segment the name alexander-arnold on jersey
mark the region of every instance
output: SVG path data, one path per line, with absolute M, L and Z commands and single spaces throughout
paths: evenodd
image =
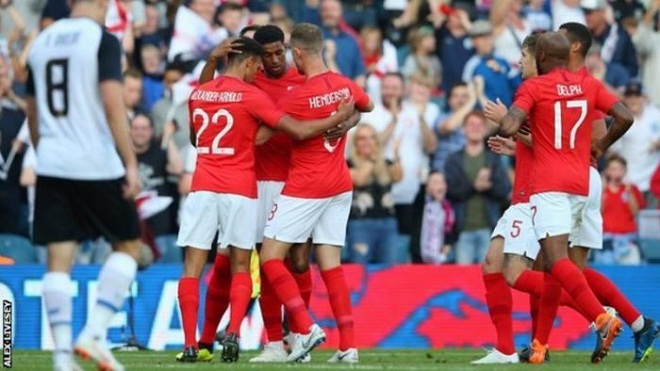
M 220 92 L 214 91 L 196 90 L 191 94 L 190 100 L 198 100 L 210 102 L 240 102 L 242 99 L 242 93 L 232 92 Z

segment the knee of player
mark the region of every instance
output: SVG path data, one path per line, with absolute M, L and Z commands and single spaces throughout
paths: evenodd
M 293 273 L 299 274 L 304 273 L 308 271 L 310 266 L 309 257 L 305 257 L 298 255 L 293 255 L 290 257 L 291 263 L 291 269 Z
M 489 274 L 498 273 L 502 272 L 503 266 L 503 258 L 502 254 L 494 254 L 489 251 L 484 260 L 481 266 L 483 274 Z
M 519 264 L 508 264 L 504 269 L 503 273 L 505 280 L 509 286 L 513 287 L 515 283 L 521 274 L 527 267 L 523 265 Z

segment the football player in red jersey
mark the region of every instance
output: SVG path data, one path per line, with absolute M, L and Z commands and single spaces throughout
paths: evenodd
M 295 335 L 288 361 L 296 361 L 302 358 L 325 339 L 325 334 L 319 326 L 313 323 L 295 282 L 283 262 L 292 244 L 304 242 L 311 236 L 315 246 L 315 253 L 324 282 L 328 290 L 330 302 L 340 334 L 339 351 L 328 361 L 333 362 L 358 362 L 358 356 L 354 341 L 352 316 L 349 293 L 340 263 L 341 249 L 345 240 L 346 225 L 352 201 L 352 181 L 344 158 L 345 136 L 332 140 L 319 136 L 308 140 L 294 142 L 292 151 L 291 164 L 282 194 L 274 205 L 264 232 L 264 242 L 260 256 L 263 271 L 300 333 Z M 352 96 L 359 111 L 371 111 L 373 105 L 366 93 L 348 78 L 330 71 L 322 59 L 323 39 L 321 31 L 317 26 L 303 23 L 294 27 L 291 37 L 291 44 L 296 67 L 307 76 L 307 82 L 296 88 L 278 102 L 286 112 L 300 119 L 328 117 L 334 115 L 338 102 Z
M 219 232 L 218 246 L 226 250 L 219 253 L 229 254 L 232 274 L 230 300 L 232 312 L 222 355 L 222 362 L 234 362 L 238 360 L 238 333 L 252 291 L 249 270 L 250 256 L 255 242 L 257 195 L 256 178 L 254 170 L 254 145 L 260 123 L 284 131 L 301 140 L 319 135 L 349 118 L 354 111 L 352 102 L 339 102 L 338 115 L 318 120 L 300 122 L 277 108 L 267 95 L 251 84 L 261 63 L 261 46 L 251 39 L 240 38 L 240 44 L 232 47 L 241 52 L 229 55 L 227 68 L 223 76 L 198 86 L 190 96 L 189 107 L 191 118 L 191 140 L 198 153 L 197 164 L 193 176 L 190 194 L 184 208 L 177 244 L 187 247 L 183 273 L 179 283 L 178 294 L 185 336 L 185 347 L 181 361 L 197 360 L 196 328 L 199 299 L 199 278 L 202 272 L 216 232 Z
M 552 32 L 541 36 L 538 41 L 536 56 L 538 70 L 541 76 L 524 82 L 517 93 L 512 107 L 500 123 L 500 134 L 507 136 L 514 135 L 528 117 L 532 127 L 534 161 L 533 186 L 531 205 L 534 227 L 543 251 L 546 272 L 536 335 L 531 347 L 530 363 L 540 363 L 544 362 L 548 339 L 560 297 L 562 287 L 575 299 L 582 312 L 594 321 L 603 341 L 599 350 L 602 358 L 608 352 L 613 340 L 620 333 L 622 325 L 617 318 L 606 313 L 589 287 L 583 274 L 568 258 L 567 248 L 569 239 L 574 241 L 588 193 L 590 152 L 597 157 L 627 131 L 634 121 L 629 111 L 595 79 L 568 72 L 566 66 L 571 44 L 564 34 Z M 610 113 L 614 118 L 614 123 L 603 139 L 591 145 L 591 126 L 597 110 Z M 544 176 L 546 171 L 553 171 L 553 177 Z

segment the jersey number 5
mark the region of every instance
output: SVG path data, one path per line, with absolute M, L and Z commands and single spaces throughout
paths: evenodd
M 566 109 L 580 109 L 580 115 L 576 122 L 574 123 L 569 136 L 569 149 L 575 149 L 575 144 L 577 132 L 579 128 L 583 123 L 587 114 L 587 100 L 572 100 L 570 101 L 566 101 Z M 563 134 L 562 127 L 562 102 L 557 101 L 554 105 L 554 124 L 555 128 L 554 145 L 556 149 L 563 149 L 562 138 Z
M 46 65 L 46 77 L 47 99 L 48 107 L 50 112 L 53 117 L 57 117 L 66 116 L 68 113 L 68 59 L 55 59 L 49 61 Z
M 234 155 L 236 149 L 229 147 L 220 147 L 220 140 L 232 129 L 234 120 L 233 116 L 226 109 L 220 109 L 214 113 L 210 120 L 207 112 L 200 108 L 196 108 L 193 112 L 192 119 L 194 120 L 199 115 L 202 119 L 202 124 L 196 135 L 197 153 L 202 154 L 229 155 Z M 200 137 L 210 124 L 216 125 L 221 117 L 226 118 L 226 124 L 224 128 L 215 135 L 210 148 L 199 146 Z

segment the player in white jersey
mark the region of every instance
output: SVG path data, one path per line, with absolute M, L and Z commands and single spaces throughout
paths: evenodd
M 121 70 L 121 48 L 118 40 L 102 28 L 109 0 L 72 0 L 71 18 L 58 21 L 42 32 L 35 41 L 28 59 L 28 119 L 32 141 L 38 154 L 34 238 L 35 244 L 48 246 L 48 264 L 42 287 L 45 307 L 55 343 L 54 369 L 64 371 L 81 370 L 72 357 L 72 347 L 83 359 L 93 359 L 101 370 L 124 370 L 123 366 L 117 362 L 105 345 L 108 326 L 117 311 L 121 309 L 128 289 L 135 277 L 140 247 L 138 218 L 134 200 L 140 189 L 136 157 L 130 145 L 127 117 L 122 97 Z M 71 264 L 80 240 L 102 236 L 112 244 L 113 250 L 99 273 L 97 298 L 86 325 L 73 346 L 72 331 Z

